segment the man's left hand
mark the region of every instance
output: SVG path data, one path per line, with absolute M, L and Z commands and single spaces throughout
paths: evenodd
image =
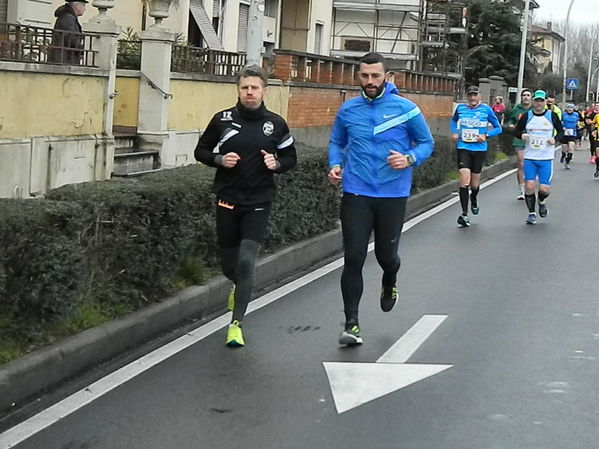
M 264 158 L 264 163 L 269 170 L 273 171 L 275 170 L 277 166 L 277 162 L 275 157 L 274 154 L 269 153 L 265 150 L 261 150 L 261 152 Z
M 397 170 L 404 169 L 408 167 L 409 165 L 408 161 L 405 155 L 399 152 L 392 150 L 389 151 L 390 155 L 387 158 L 387 163 L 392 169 Z

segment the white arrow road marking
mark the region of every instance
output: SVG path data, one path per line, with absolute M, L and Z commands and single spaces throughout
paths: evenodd
M 447 315 L 425 315 L 415 324 L 384 354 L 376 361 L 380 363 L 405 363 L 413 354 L 447 317 Z
M 452 367 L 452 365 L 365 363 L 331 362 L 324 362 L 337 410 L 339 414 L 410 385 Z
M 323 362 L 329 381 L 336 408 L 339 414 L 432 376 L 452 367 L 454 365 L 420 364 L 408 364 L 404 363 L 422 344 L 447 317 L 446 315 L 425 315 L 385 353 L 374 363 L 327 362 Z

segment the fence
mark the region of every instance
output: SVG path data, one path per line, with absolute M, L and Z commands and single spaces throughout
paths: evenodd
M 212 75 L 232 76 L 246 65 L 246 55 L 244 54 L 213 50 L 206 48 L 193 47 L 182 45 L 174 45 L 172 55 L 171 72 L 193 72 Z
M 0 60 L 20 62 L 47 63 L 69 65 L 79 65 L 91 67 L 95 67 L 96 52 L 93 48 L 93 35 L 67 32 L 18 24 L 0 23 Z

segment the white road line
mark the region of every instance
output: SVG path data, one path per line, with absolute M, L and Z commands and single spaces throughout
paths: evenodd
M 230 312 L 201 326 L 185 335 L 150 353 L 95 382 L 88 387 L 79 391 L 23 422 L 9 429 L 0 435 L 0 449 L 8 449 L 13 447 L 64 418 L 156 365 L 227 326 L 230 321 Z M 314 281 L 343 266 L 343 259 L 340 258 L 296 280 L 258 298 L 250 303 L 247 314 L 257 310 Z M 407 231 L 416 225 L 457 202 L 458 198 L 452 198 L 446 202 L 412 219 L 404 224 L 403 232 Z M 481 189 L 486 187 L 514 173 L 514 169 L 486 182 L 481 185 Z M 374 244 L 369 244 L 369 251 L 374 250 Z
M 390 348 L 375 362 L 380 363 L 405 363 L 412 355 L 437 328 L 447 317 L 447 315 L 424 315 Z

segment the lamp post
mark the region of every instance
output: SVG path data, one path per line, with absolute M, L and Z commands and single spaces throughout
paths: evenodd
M 572 7 L 575 0 L 571 0 L 568 8 L 565 25 L 564 38 L 565 38 L 564 45 L 564 58 L 562 62 L 563 66 L 563 83 L 562 87 L 563 87 L 562 95 L 563 107 L 566 103 L 566 76 L 567 66 L 566 62 L 567 62 L 568 39 L 567 35 L 568 31 L 569 19 Z
M 591 103 L 595 103 L 599 101 L 599 99 L 597 96 L 597 91 L 595 91 L 591 100 Z M 592 80 L 595 76 L 595 75 L 599 70 L 599 65 L 598 67 L 594 69 L 594 70 L 590 76 L 590 80 L 592 81 Z
M 530 2 L 530 0 L 526 0 L 525 3 L 522 32 L 521 47 L 517 88 L 518 90 L 516 101 L 520 98 L 520 94 L 523 88 L 524 68 L 525 64 L 527 44 L 528 25 Z
M 589 59 L 589 64 L 586 89 L 585 102 L 585 106 L 588 101 L 590 85 L 591 81 L 591 76 L 593 61 L 593 54 L 594 40 L 591 40 L 591 47 Z

